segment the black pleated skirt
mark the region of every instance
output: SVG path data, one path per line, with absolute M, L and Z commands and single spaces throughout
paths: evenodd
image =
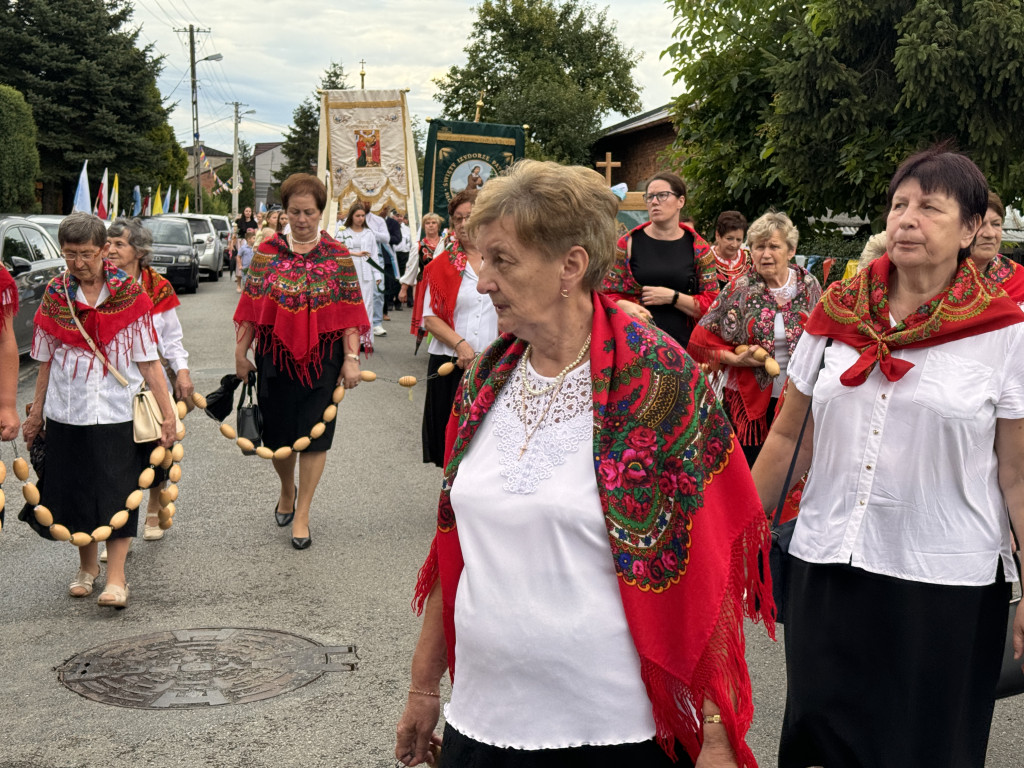
M 139 474 L 147 466 L 151 445 L 134 443 L 132 422 L 81 426 L 67 425 L 47 419 L 45 427 L 45 458 L 38 485 L 41 496 L 40 504 L 52 511 L 54 522 L 65 526 L 69 531 L 90 533 L 100 526 L 108 525 L 112 516 L 124 508 L 127 497 L 138 487 Z M 137 532 L 138 509 L 131 511 L 127 524 L 113 531 L 110 538 L 135 537 Z M 32 508 L 26 504 L 19 516 L 45 538 L 51 538 L 48 529 L 36 524 Z
M 311 364 L 308 369 L 311 384 L 305 384 L 277 367 L 270 350 L 260 351 L 256 356 L 257 378 L 257 397 L 263 424 L 261 438 L 264 445 L 273 450 L 291 445 L 301 437 L 307 436 L 314 425 L 322 419 L 323 412 L 332 402 L 332 396 L 338 382 L 344 357 L 344 341 L 339 339 L 321 341 L 320 371 Z M 327 423 L 324 434 L 312 442 L 306 452 L 326 451 L 332 447 L 337 420 Z
M 423 463 L 433 463 L 439 467 L 444 468 L 445 433 L 463 371 L 457 366 L 448 376 L 441 376 L 427 381 L 422 429 Z M 453 357 L 430 354 L 428 360 L 428 377 L 436 374 L 440 366 L 446 362 L 453 362 Z
M 653 739 L 639 743 L 532 750 L 496 747 L 477 741 L 462 734 L 447 723 L 444 729 L 440 768 L 692 768 L 693 764 L 681 745 L 676 745 L 677 762 L 673 762 Z
M 792 558 L 785 635 L 788 691 L 778 764 L 782 768 L 825 766 L 832 768 L 905 768 L 912 765 L 933 768 L 983 768 L 1006 629 L 1010 585 L 1003 580 L 1001 564 L 997 583 L 979 588 L 926 584 L 873 574 L 849 565 L 816 565 Z

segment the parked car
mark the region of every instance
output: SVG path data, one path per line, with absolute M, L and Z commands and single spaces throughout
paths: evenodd
M 198 289 L 199 275 L 199 253 L 188 222 L 182 218 L 169 216 L 143 217 L 142 223 L 151 233 L 154 241 L 151 265 L 158 273 L 164 275 L 176 289 L 180 288 L 183 292 L 193 293 Z
M 40 225 L 17 215 L 0 215 L 0 260 L 14 278 L 19 294 L 19 310 L 13 322 L 13 328 L 20 353 L 24 354 L 31 349 L 34 330 L 33 320 L 46 286 L 51 279 L 65 270 L 66 264 L 56 243 Z
M 197 246 L 199 257 L 199 270 L 213 281 L 219 280 L 223 258 L 217 232 L 207 214 L 173 214 L 168 216 L 186 221 L 191 229 L 193 240 Z
M 213 226 L 217 233 L 220 246 L 221 261 L 220 262 L 222 271 L 228 268 L 229 260 L 229 251 L 232 228 L 229 217 L 221 215 L 210 215 L 209 217 Z

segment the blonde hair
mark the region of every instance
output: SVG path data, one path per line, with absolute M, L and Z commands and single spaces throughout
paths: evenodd
M 866 242 L 858 261 L 858 271 L 868 266 L 875 260 L 883 255 L 887 249 L 887 241 L 886 232 L 882 231 L 874 235 Z
M 443 217 L 438 214 L 433 212 L 429 212 L 422 217 L 421 221 L 421 225 L 426 223 L 428 221 L 435 221 L 438 226 L 438 232 L 442 229 L 444 222 Z
M 785 213 L 770 210 L 750 224 L 747 234 L 747 240 L 751 248 L 771 238 L 772 234 L 777 231 L 781 233 L 785 242 L 791 251 L 795 252 L 799 241 L 799 232 L 789 217 Z
M 583 287 L 589 290 L 597 288 L 615 259 L 617 199 L 605 184 L 603 176 L 593 170 L 578 166 L 564 166 L 554 162 L 519 160 L 505 174 L 490 178 L 480 191 L 466 226 L 471 238 L 475 238 L 482 227 L 508 217 L 517 236 L 522 243 L 539 251 L 550 260 L 558 259 L 574 246 L 582 246 L 589 256 L 589 263 L 583 278 Z

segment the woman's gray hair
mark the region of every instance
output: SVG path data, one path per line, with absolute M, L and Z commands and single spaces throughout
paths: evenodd
M 131 219 L 119 217 L 112 223 L 107 231 L 107 237 L 127 237 L 129 243 L 135 250 L 139 258 L 141 267 L 145 268 L 149 266 L 151 260 L 153 240 L 151 233 L 142 224 L 141 220 L 136 218 Z
M 783 239 L 791 251 L 795 252 L 799 241 L 799 232 L 789 217 L 784 213 L 770 210 L 750 224 L 747 234 L 748 245 L 753 248 L 758 244 L 771 238 L 773 233 L 777 231 L 781 233 Z
M 61 222 L 58 229 L 58 242 L 61 247 L 66 244 L 92 244 L 100 249 L 107 243 L 107 231 L 103 221 L 96 216 L 83 212 L 75 212 L 65 217 Z
M 875 260 L 880 257 L 886 252 L 887 246 L 887 241 L 886 232 L 883 231 L 874 235 L 868 240 L 863 249 L 858 261 L 858 271 L 868 267 Z

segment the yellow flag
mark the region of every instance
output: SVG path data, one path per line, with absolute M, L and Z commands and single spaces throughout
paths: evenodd
M 162 200 L 161 188 L 159 184 L 153 203 L 152 210 L 152 215 L 159 215 L 164 213 Z

